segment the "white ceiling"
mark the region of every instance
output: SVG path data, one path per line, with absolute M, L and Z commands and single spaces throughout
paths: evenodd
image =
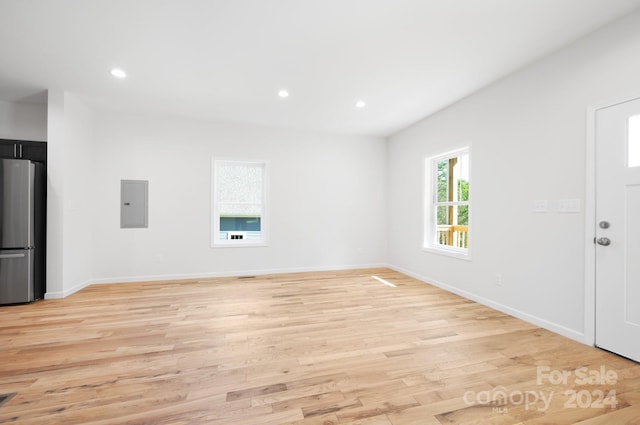
M 387 136 L 543 56 L 640 7 L 640 0 L 0 0 L 0 99 L 15 101 L 43 98 L 36 94 L 48 88 L 60 88 L 81 96 L 94 106 L 121 110 L 340 133 Z M 124 80 L 115 80 L 108 72 L 117 65 L 130 75 Z M 284 87 L 291 92 L 290 98 L 280 99 L 276 93 Z M 360 110 L 353 106 L 361 98 L 368 106 Z

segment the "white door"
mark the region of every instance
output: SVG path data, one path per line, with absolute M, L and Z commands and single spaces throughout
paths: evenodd
M 640 98 L 598 110 L 596 114 L 596 324 L 596 342 L 597 346 L 640 362 Z

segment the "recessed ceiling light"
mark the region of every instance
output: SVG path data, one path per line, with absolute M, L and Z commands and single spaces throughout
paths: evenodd
M 355 106 L 358 108 L 363 108 L 367 105 L 366 104 L 364 101 L 360 100 L 356 102 Z
M 111 70 L 111 75 L 117 78 L 123 79 L 126 78 L 127 74 L 121 69 L 117 68 L 115 68 Z
M 282 98 L 287 98 L 289 96 L 289 92 L 286 90 L 281 90 L 278 92 L 278 96 Z

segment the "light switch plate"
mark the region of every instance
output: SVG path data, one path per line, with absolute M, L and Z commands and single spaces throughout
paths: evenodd
M 546 200 L 535 200 L 533 204 L 533 211 L 537 213 L 544 213 L 548 212 L 548 201 Z
M 560 199 L 558 202 L 558 213 L 581 213 L 581 206 L 580 199 Z

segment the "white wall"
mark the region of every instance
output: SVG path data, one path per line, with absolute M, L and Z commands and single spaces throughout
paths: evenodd
M 91 182 L 93 178 L 92 163 L 92 114 L 90 109 L 74 95 L 60 90 L 50 90 L 48 97 L 48 178 L 47 283 L 46 298 L 60 298 L 72 293 L 88 284 L 92 276 L 92 231 L 94 214 L 92 200 L 93 192 Z
M 0 100 L 0 139 L 9 139 L 39 141 L 45 141 L 47 136 L 47 105 L 43 104 L 28 103 L 10 102 Z
M 389 191 L 390 195 L 389 260 L 394 267 L 484 302 L 584 342 L 585 246 L 594 235 L 585 235 L 584 214 L 557 214 L 557 200 L 565 198 L 585 199 L 586 110 L 588 106 L 602 101 L 640 93 L 640 14 L 636 13 L 422 121 L 391 138 L 389 142 Z M 465 145 L 472 145 L 472 261 L 465 261 L 422 251 L 422 162 L 423 158 Z M 549 199 L 550 211 L 546 214 L 532 214 L 533 200 Z M 503 286 L 495 285 L 497 273 L 503 274 Z
M 385 264 L 386 257 L 386 142 L 381 139 L 328 135 L 260 127 L 124 115 L 100 111 L 95 113 L 94 141 L 95 157 L 91 171 L 95 207 L 93 251 L 94 265 L 93 280 L 98 282 L 257 273 L 275 271 L 313 270 Z M 211 156 L 245 159 L 264 159 L 268 161 L 270 230 L 268 247 L 240 248 L 210 248 Z M 149 179 L 149 229 L 119 229 L 119 197 L 121 179 Z
M 93 275 L 93 262 L 91 246 L 93 241 L 92 232 L 95 221 L 95 210 L 92 201 L 94 194 L 92 183 L 93 177 L 92 161 L 93 157 L 92 147 L 93 133 L 93 117 L 91 109 L 74 95 L 65 92 L 65 119 L 66 153 L 63 161 L 64 167 L 64 186 L 63 225 L 64 230 L 63 241 L 63 271 L 64 291 L 65 295 L 73 292 L 89 283 Z
M 65 143 L 65 127 L 64 92 L 60 90 L 50 90 L 48 94 L 47 157 L 47 233 L 46 298 L 61 298 L 64 292 L 63 281 L 63 268 L 62 264 L 63 252 L 63 202 Z

